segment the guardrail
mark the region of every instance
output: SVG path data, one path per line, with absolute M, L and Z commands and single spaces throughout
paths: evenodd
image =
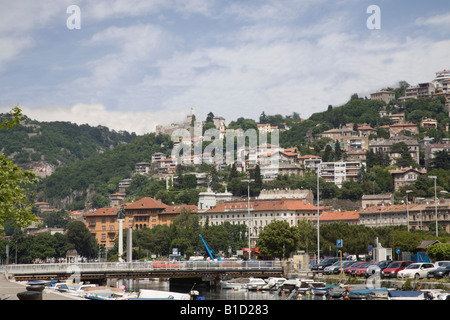
M 234 270 L 272 270 L 274 271 L 283 269 L 280 261 L 245 261 L 241 262 L 229 261 L 148 261 L 146 262 L 106 262 L 100 263 L 96 262 L 90 263 L 65 263 L 31 264 L 4 265 L 0 266 L 0 271 L 13 275 L 42 274 L 59 274 L 88 273 L 92 272 L 97 273 L 102 272 L 106 273 L 123 272 L 136 272 L 165 271 L 169 270 L 174 271 L 188 271 L 215 270 L 219 271 Z

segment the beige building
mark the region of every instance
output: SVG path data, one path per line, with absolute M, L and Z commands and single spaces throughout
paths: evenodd
M 385 194 L 364 194 L 362 197 L 361 205 L 363 209 L 364 208 L 375 206 L 386 206 L 390 205 L 394 203 L 394 198 L 393 193 L 387 193 Z
M 369 99 L 374 100 L 383 101 L 387 104 L 392 100 L 396 99 L 395 98 L 395 96 L 394 92 L 385 90 L 382 90 L 371 94 L 371 98 Z
M 360 211 L 360 223 L 369 227 L 376 227 L 400 225 L 408 225 L 408 220 L 409 222 L 410 230 L 414 229 L 419 230 L 430 230 L 430 226 L 435 227 L 436 220 L 436 216 L 435 212 L 436 208 L 432 200 L 428 203 L 420 204 L 412 203 L 397 205 L 375 207 L 375 206 L 368 207 Z M 450 232 L 450 205 L 447 203 L 437 205 L 438 223 L 446 232 Z
M 401 169 L 397 169 L 389 170 L 389 172 L 392 176 L 394 181 L 394 187 L 395 191 L 399 190 L 400 188 L 404 186 L 413 185 L 417 179 L 419 175 L 426 174 L 427 170 L 426 169 L 406 168 L 399 168 Z

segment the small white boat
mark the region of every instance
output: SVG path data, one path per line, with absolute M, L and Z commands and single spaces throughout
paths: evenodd
M 278 290 L 278 288 L 280 288 L 286 280 L 286 278 L 275 277 L 271 277 L 266 280 L 266 284 L 267 285 L 263 286 L 262 290 Z
M 141 289 L 137 297 L 132 297 L 127 300 L 192 300 L 199 295 L 198 291 L 193 290 L 189 293 L 182 293 L 166 291 L 146 289 Z
M 248 283 L 245 286 L 246 289 L 251 290 L 259 290 L 263 288 L 267 283 L 261 278 L 250 278 Z
M 223 289 L 245 289 L 248 282 L 249 283 L 250 282 L 250 278 L 235 278 L 233 279 L 227 280 L 223 280 L 220 282 L 222 290 Z

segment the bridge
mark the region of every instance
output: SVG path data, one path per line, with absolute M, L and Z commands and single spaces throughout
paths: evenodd
M 200 278 L 204 281 L 216 281 L 224 279 L 239 277 L 277 277 L 283 275 L 283 267 L 280 261 L 213 261 L 160 261 L 131 262 L 67 263 L 22 264 L 14 265 L 4 265 L 0 266 L 0 272 L 5 273 L 8 278 L 18 281 L 37 280 L 65 280 L 73 278 L 80 281 L 93 281 L 106 282 L 112 279 L 132 279 L 155 278 L 184 279 Z

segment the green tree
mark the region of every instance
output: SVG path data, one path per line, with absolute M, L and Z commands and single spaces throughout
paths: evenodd
M 98 245 L 96 240 L 93 236 L 89 231 L 85 224 L 81 221 L 74 220 L 70 222 L 67 226 L 67 231 L 66 238 L 67 236 L 68 249 L 76 249 L 79 255 L 88 258 L 92 258 L 96 257 L 98 250 Z
M 4 225 L 5 221 L 13 221 L 14 225 L 20 227 L 25 227 L 35 220 L 35 216 L 32 212 L 32 204 L 29 198 L 30 194 L 27 188 L 38 182 L 38 177 L 31 171 L 26 171 L 14 164 L 12 160 L 6 158 L 4 154 L 0 154 L 0 229 L 4 229 Z M 15 107 L 10 114 L 0 116 L 0 129 L 6 128 L 10 129 L 18 125 L 21 118 L 22 118 L 21 109 Z
M 436 243 L 436 244 L 429 246 L 427 250 L 427 254 L 429 258 L 433 261 L 446 260 L 450 260 L 450 243 Z
M 277 220 L 269 224 L 260 232 L 257 245 L 260 250 L 262 254 L 286 259 L 297 249 L 298 241 L 298 232 L 296 227 L 291 227 L 288 222 L 284 221 Z

